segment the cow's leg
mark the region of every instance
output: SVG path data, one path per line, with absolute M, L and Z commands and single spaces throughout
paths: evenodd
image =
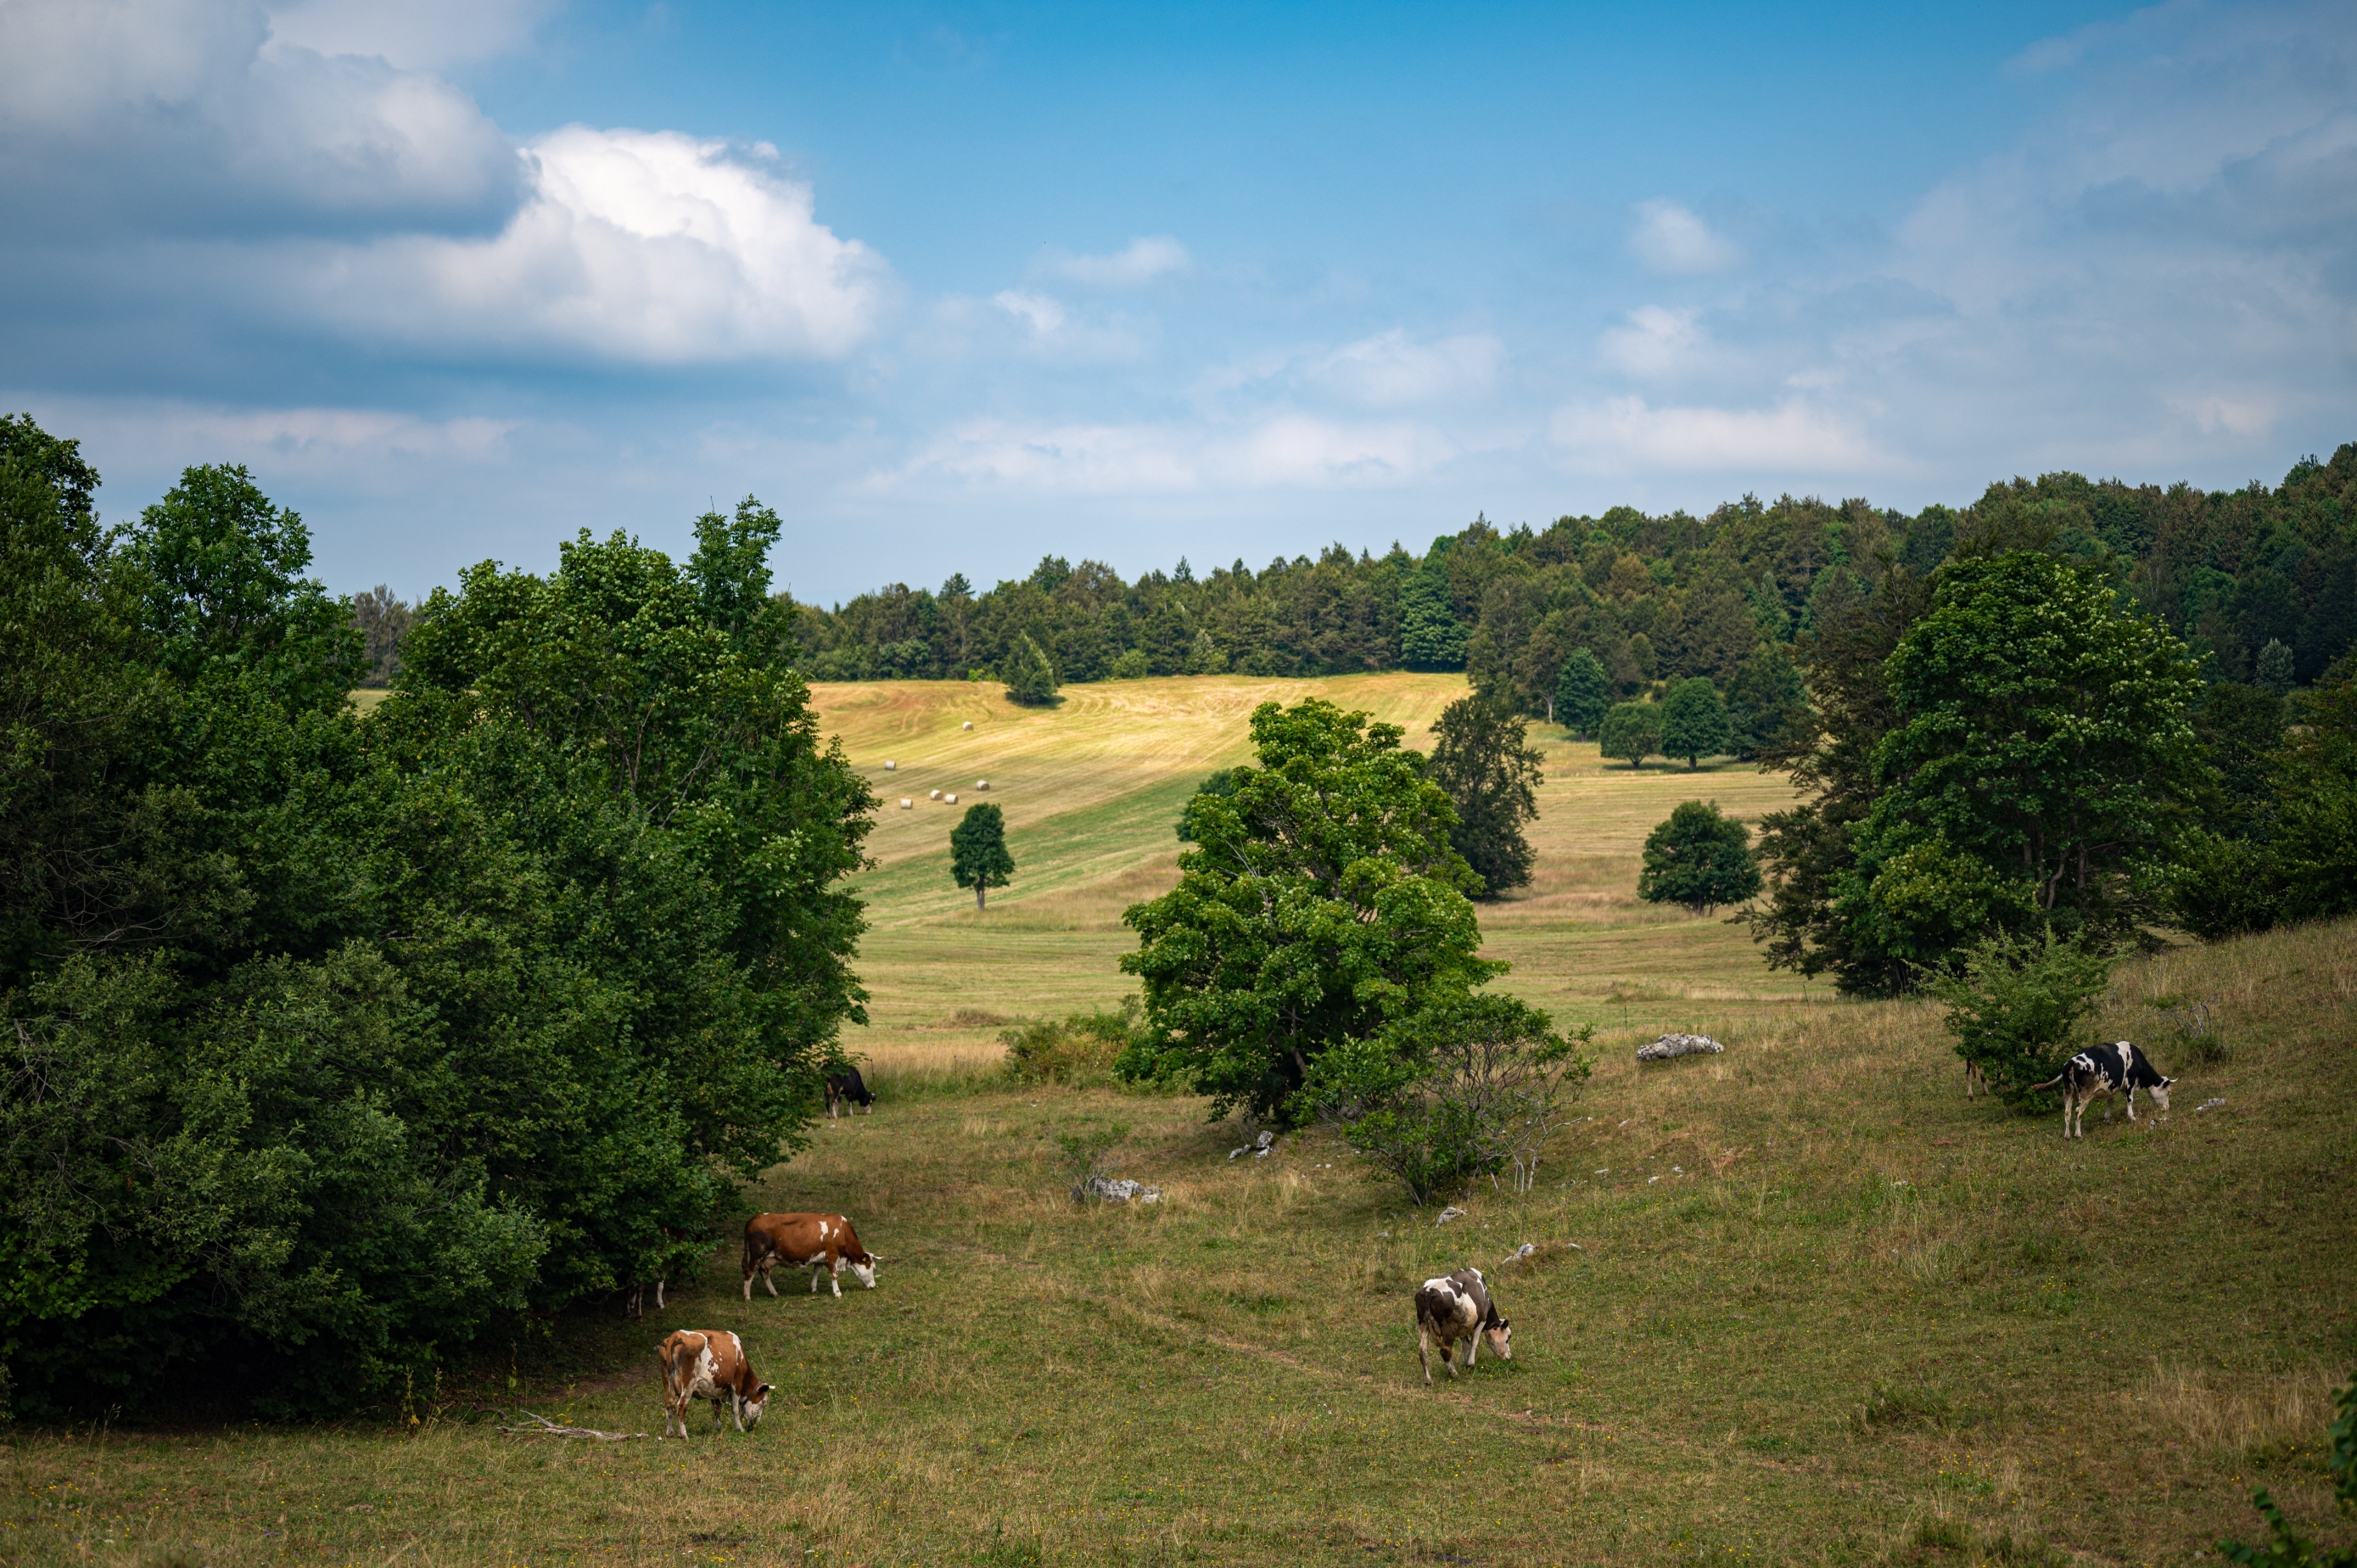
M 839 1281 L 843 1264 L 842 1257 L 838 1254 L 832 1262 L 830 1273 L 830 1283 L 834 1296 L 838 1298 L 842 1295 Z
M 657 1307 L 659 1311 L 663 1309 L 664 1302 L 665 1282 L 660 1279 L 656 1282 Z
M 1431 1385 L 1430 1368 L 1430 1332 L 1427 1325 L 1419 1319 L 1417 1329 L 1417 1346 L 1421 1366 L 1427 1385 Z
M 2136 1088 L 2133 1084 L 2127 1087 L 2126 1098 L 2127 1120 L 2132 1123 L 2137 1120 L 2135 1104 Z
M 810 1294 L 816 1294 L 824 1269 L 824 1265 L 823 1258 L 814 1264 L 810 1285 Z
M 744 1402 L 741 1394 L 732 1394 L 729 1402 L 731 1412 L 735 1421 L 737 1431 L 741 1434 L 745 1430 L 742 1418 Z

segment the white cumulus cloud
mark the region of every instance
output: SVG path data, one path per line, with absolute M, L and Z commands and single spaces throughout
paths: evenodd
M 1664 198 L 1641 202 L 1636 207 L 1637 220 L 1629 239 L 1630 250 L 1641 263 L 1657 273 L 1678 274 L 1707 274 L 1729 269 L 1744 260 L 1740 248 L 1715 231 L 1693 211 Z
M 1704 338 L 1695 323 L 1696 312 L 1646 305 L 1629 312 L 1626 325 L 1606 331 L 1598 347 L 1605 361 L 1632 377 L 1648 380 L 1664 379 L 1694 367 L 1703 352 Z
M 1394 328 L 1347 345 L 1319 358 L 1310 369 L 1311 380 L 1356 402 L 1376 407 L 1395 407 L 1437 401 L 1488 388 L 1494 381 L 1505 353 L 1503 343 L 1488 333 L 1461 334 L 1429 342 L 1420 342 L 1400 328 Z
M 1048 295 L 1015 290 L 1004 290 L 994 295 L 992 303 L 1003 311 L 1028 322 L 1035 333 L 1044 335 L 1055 333 L 1064 325 L 1065 311 L 1059 302 Z
M 870 331 L 887 274 L 875 252 L 815 221 L 812 187 L 778 170 L 768 148 L 744 150 L 680 134 L 568 127 L 530 145 L 531 193 L 510 224 L 485 241 L 404 235 L 351 253 L 307 257 L 317 311 L 361 334 L 460 351 L 494 348 L 661 364 L 843 355 Z

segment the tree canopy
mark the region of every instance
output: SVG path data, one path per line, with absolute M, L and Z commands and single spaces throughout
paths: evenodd
M 1661 709 L 1661 736 L 1657 748 L 1666 757 L 1687 758 L 1690 769 L 1697 768 L 1700 756 L 1724 754 L 1733 744 L 1733 732 L 1726 705 L 1716 685 L 1706 678 L 1696 676 L 1680 682 L 1672 687 Z
M 1125 912 L 1140 942 L 1121 966 L 1143 980 L 1147 1039 L 1125 1055 L 1125 1071 L 1135 1077 L 1179 1079 L 1211 1099 L 1214 1116 L 1240 1107 L 1261 1118 L 1297 1119 L 1308 1113 L 1297 1096 L 1318 1058 L 1340 1042 L 1370 1036 L 1446 991 L 1476 987 L 1504 966 L 1479 959 L 1480 935 L 1469 895 L 1480 882 L 1449 841 L 1456 811 L 1415 753 L 1401 748 L 1402 730 L 1317 698 L 1287 707 L 1264 703 L 1250 720 L 1258 766 L 1234 769 L 1232 794 L 1197 798 L 1189 813 L 1196 846 L 1181 854 L 1179 884 L 1168 894 Z
M 0 862 L 0 1343 L 22 1408 L 53 1416 L 94 1400 L 135 1408 L 170 1391 L 274 1410 L 352 1409 L 463 1344 L 540 1313 L 690 1265 L 746 1178 L 799 1143 L 840 1026 L 864 1016 L 851 961 L 863 917 L 841 880 L 858 866 L 873 800 L 838 753 L 819 742 L 799 677 L 784 663 L 759 549 L 685 571 L 624 537 L 571 542 L 547 578 L 482 564 L 423 606 L 392 696 L 365 717 L 344 704 L 361 642 L 350 608 L 307 577 L 307 532 L 234 468 L 191 468 L 167 499 L 111 541 L 79 503 L 78 457 L 12 421 L 0 456 L 0 617 L 38 635 L 0 639 L 0 694 L 10 703 Z M 749 614 L 730 618 L 708 590 L 726 577 Z
M 1633 768 L 1640 766 L 1645 757 L 1661 751 L 1663 729 L 1661 705 L 1647 702 L 1617 703 L 1606 715 L 1598 735 L 1600 753 L 1605 758 L 1626 759 Z

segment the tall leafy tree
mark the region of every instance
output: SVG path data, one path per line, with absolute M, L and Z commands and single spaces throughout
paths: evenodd
M 971 806 L 951 835 L 952 877 L 958 886 L 974 891 L 978 912 L 985 908 L 987 888 L 1006 886 L 1016 868 L 1006 843 L 1003 812 L 996 804 L 986 803 Z
M 1400 584 L 1400 659 L 1409 669 L 1449 671 L 1464 668 L 1469 634 L 1454 611 L 1444 553 L 1437 549 L 1422 566 L 1405 575 Z
M 1122 959 L 1123 971 L 1142 977 L 1148 1036 L 1125 1054 L 1123 1070 L 1135 1076 L 1178 1078 L 1211 1098 L 1215 1117 L 1239 1106 L 1263 1118 L 1298 1118 L 1309 1111 L 1297 1097 L 1317 1060 L 1340 1042 L 1367 1038 L 1445 993 L 1470 990 L 1505 967 L 1479 959 L 1479 928 L 1469 896 L 1480 880 L 1448 841 L 1456 811 L 1394 726 L 1312 698 L 1289 708 L 1265 703 L 1250 720 L 1259 766 L 1237 769 L 1232 794 L 1199 799 L 1190 813 L 1196 847 L 1181 854 L 1179 884 L 1168 894 L 1125 912 L 1140 947 Z
M 1590 650 L 1583 647 L 1573 650 L 1563 665 L 1555 688 L 1555 720 L 1577 735 L 1594 736 L 1609 706 L 1610 680 L 1608 672 Z
M 1535 786 L 1543 781 L 1542 754 L 1526 745 L 1526 721 L 1502 692 L 1492 687 L 1448 704 L 1434 727 L 1435 744 L 1427 767 L 1428 775 L 1448 793 L 1458 817 L 1449 840 L 1481 880 L 1486 897 L 1528 883 L 1535 856 L 1523 830 L 1536 815 Z
M 2189 718 L 2200 687 L 2181 643 L 2121 596 L 2103 572 L 2041 551 L 2014 550 L 1950 564 L 1938 577 L 1930 610 L 1891 653 L 1887 679 L 1898 723 L 1877 745 L 1872 763 L 1881 789 L 1857 835 L 1859 857 L 1838 897 L 1856 931 L 1887 959 L 1942 964 L 1976 928 L 2055 923 L 2106 940 L 2126 940 L 2151 911 L 2128 875 L 2137 861 L 2159 852 L 2183 827 L 2187 808 L 2206 770 Z
M 1662 734 L 1659 748 L 1664 756 L 1686 757 L 1691 771 L 1698 767 L 1699 756 L 1723 754 L 1733 745 L 1733 730 L 1724 701 L 1713 682 L 1698 675 L 1675 683 L 1662 706 Z
M 1737 755 L 1749 761 L 1770 750 L 1781 752 L 1788 746 L 1805 721 L 1808 698 L 1804 683 L 1784 646 L 1768 641 L 1754 650 L 1728 684 L 1725 698 L 1732 734 L 1731 744 Z

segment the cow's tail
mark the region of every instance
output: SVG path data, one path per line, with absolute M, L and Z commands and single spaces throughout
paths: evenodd
M 2061 1084 L 2065 1074 L 2058 1073 L 2056 1077 L 2042 1083 L 2029 1086 L 2029 1092 L 2035 1092 L 2055 1087 Z

